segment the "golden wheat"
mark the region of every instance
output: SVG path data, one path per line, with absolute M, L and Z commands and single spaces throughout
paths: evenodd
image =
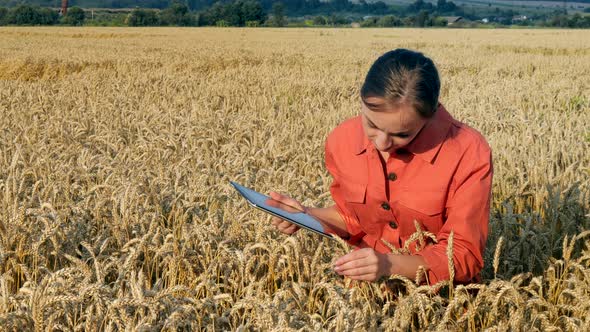
M 584 31 L 547 30 L 329 29 L 58 28 L 0 28 L 0 325 L 2 330 L 306 330 L 590 330 L 590 153 L 590 41 Z M 398 47 L 417 49 L 434 58 L 442 77 L 441 101 L 454 116 L 480 131 L 492 145 L 495 171 L 491 217 L 482 284 L 458 285 L 446 280 L 430 287 L 425 270 L 417 273 L 415 281 L 395 275 L 376 283 L 354 282 L 332 272 L 332 261 L 350 249 L 343 241 L 331 241 L 302 230 L 290 237 L 279 235 L 266 215 L 249 208 L 227 184 L 230 179 L 264 192 L 284 191 L 311 207 L 332 204 L 328 188 L 331 179 L 324 166 L 323 144 L 327 134 L 340 122 L 359 113 L 359 88 L 370 64 L 383 52 Z M 409 252 L 411 244 L 418 250 L 435 239 L 416 222 L 417 231 L 397 253 Z M 448 265 L 454 274 L 453 246 L 461 245 L 453 235 L 449 240 Z

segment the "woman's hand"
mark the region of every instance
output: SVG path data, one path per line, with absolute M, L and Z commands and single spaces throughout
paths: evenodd
M 296 200 L 288 196 L 284 195 L 274 192 L 270 192 L 270 196 L 273 200 L 267 200 L 267 204 L 275 207 L 280 208 L 289 212 L 303 212 L 307 209 Z M 294 233 L 299 230 L 299 226 L 298 226 L 278 217 L 272 217 L 272 224 L 281 232 L 285 234 L 290 235 Z
M 371 248 L 365 248 L 353 251 L 339 258 L 334 264 L 334 269 L 339 275 L 346 276 L 352 279 L 356 280 L 375 281 L 384 276 L 392 275 L 393 259 L 393 254 L 382 254 L 377 252 Z

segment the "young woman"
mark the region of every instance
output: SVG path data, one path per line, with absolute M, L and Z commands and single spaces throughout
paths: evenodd
M 352 279 L 374 281 L 383 276 L 398 274 L 413 279 L 421 265 L 426 270 L 430 284 L 449 279 L 447 248 L 449 236 L 453 232 L 453 257 L 456 282 L 465 283 L 479 280 L 479 274 L 483 266 L 483 255 L 488 229 L 492 174 L 491 150 L 485 139 L 475 130 L 454 119 L 438 101 L 440 88 L 439 74 L 432 60 L 417 52 L 398 48 L 379 57 L 369 70 L 361 90 L 361 114 L 342 123 L 329 134 L 325 144 L 325 164 L 333 179 L 330 189 L 335 205 L 323 208 L 304 207 L 294 199 L 272 191 L 271 198 L 302 209 L 315 216 L 332 232 L 344 238 L 357 249 L 335 260 L 334 271 Z M 425 231 L 435 234 L 437 241 L 431 241 L 421 250 L 417 250 L 415 245 L 410 245 L 410 254 L 394 254 L 384 241 L 401 249 L 416 230 L 415 222 Z M 293 234 L 299 227 L 275 217 L 272 222 L 282 233 Z

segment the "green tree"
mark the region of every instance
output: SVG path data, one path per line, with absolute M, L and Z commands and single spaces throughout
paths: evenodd
M 456 4 L 451 1 L 447 2 L 446 0 L 437 0 L 437 11 L 441 13 L 446 12 L 451 12 L 456 10 L 457 8 Z M 491 7 L 491 3 L 488 3 L 488 6 Z
M 568 23 L 568 20 L 567 15 L 561 14 L 560 14 L 552 17 L 549 23 L 551 25 L 549 26 L 558 27 L 567 27 Z
M 68 25 L 76 26 L 80 26 L 84 24 L 85 18 L 86 18 L 84 10 L 79 7 L 73 7 L 69 9 L 68 9 L 67 13 L 62 19 L 62 23 Z
M 321 15 L 320 15 L 313 17 L 313 25 L 318 25 L 322 26 L 327 24 L 327 21 L 325 17 Z
M 327 23 L 330 25 L 343 25 L 349 23 L 349 21 L 344 17 L 340 15 L 332 14 L 327 18 Z
M 198 25 L 201 26 L 205 25 L 228 26 L 258 26 L 265 21 L 266 15 L 259 1 L 255 0 L 238 0 L 234 2 L 225 4 L 217 2 L 207 10 L 201 12 L 198 16 Z
M 160 21 L 162 25 L 185 26 L 189 26 L 193 24 L 193 18 L 186 4 L 175 1 L 167 8 L 163 10 L 160 14 Z
M 245 26 L 248 21 L 250 26 L 257 25 L 264 22 L 266 18 L 266 15 L 260 2 L 255 0 L 239 0 L 233 3 L 233 7 L 229 4 L 230 19 L 235 20 L 236 13 L 239 18 L 239 26 Z
M 260 2 L 251 0 L 250 1 L 246 1 L 241 4 L 241 10 L 242 24 L 245 24 L 247 22 L 255 22 L 262 23 L 265 21 L 266 15 Z
M 379 18 L 375 17 L 368 17 L 368 18 L 362 21 L 361 23 L 361 27 L 376 27 L 378 22 Z
M 8 24 L 8 13 L 9 15 L 8 9 L 4 7 L 0 7 L 0 25 L 4 25 Z
M 415 18 L 414 25 L 418 27 L 424 27 L 432 24 L 429 24 L 430 21 L 428 11 L 424 10 L 422 10 L 417 14 Z
M 574 13 L 576 14 L 572 15 L 568 21 L 568 27 L 571 28 L 585 28 L 589 27 L 588 24 L 590 21 L 590 17 L 586 16 L 587 17 L 583 17 L 580 13 Z
M 39 16 L 39 20 L 40 20 L 39 24 L 46 25 L 53 25 L 57 23 L 59 19 L 59 15 L 58 12 L 49 8 L 41 8 L 38 10 Z
M 285 5 L 281 2 L 274 2 L 272 8 L 273 17 L 272 20 L 272 25 L 276 27 L 280 27 L 285 26 L 286 22 L 285 15 L 284 16 L 285 9 Z
M 402 24 L 401 20 L 396 17 L 392 15 L 385 15 L 387 16 L 383 16 L 376 22 L 377 26 L 382 27 L 394 27 L 401 26 Z
M 156 11 L 153 10 L 136 8 L 129 15 L 127 19 L 127 24 L 130 26 L 154 26 L 158 25 L 158 17 Z
M 433 25 L 436 26 L 443 27 L 448 25 L 448 20 L 442 17 L 436 17 L 433 21 Z
M 207 10 L 202 13 L 198 16 L 198 26 L 206 26 L 217 25 L 217 22 L 223 21 L 225 25 L 226 10 L 226 6 L 220 2 L 216 2 Z
M 31 6 L 25 5 L 21 5 L 14 8 L 9 14 L 8 20 L 8 24 L 25 25 L 36 25 L 41 24 L 41 18 L 39 13 L 36 8 Z
M 228 26 L 243 26 L 245 22 L 245 21 L 242 20 L 242 13 L 241 11 L 242 7 L 242 3 L 240 2 L 235 2 L 226 5 L 225 15 L 224 20 Z

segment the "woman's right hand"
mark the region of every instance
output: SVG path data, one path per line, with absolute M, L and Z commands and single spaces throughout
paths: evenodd
M 270 196 L 273 200 L 268 200 L 267 203 L 272 206 L 283 209 L 290 212 L 303 212 L 307 209 L 300 203 L 296 200 L 288 196 L 275 192 L 270 192 Z M 293 234 L 298 231 L 300 227 L 296 225 L 278 217 L 272 217 L 272 223 L 278 230 L 284 234 L 289 235 Z

